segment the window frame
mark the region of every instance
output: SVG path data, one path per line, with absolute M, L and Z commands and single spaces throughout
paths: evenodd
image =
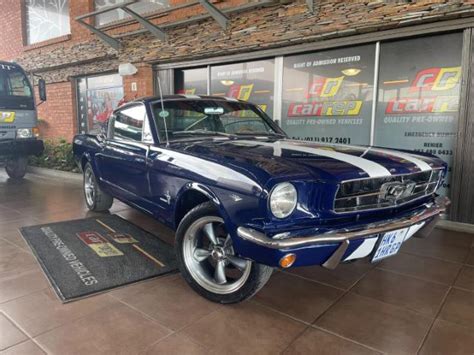
M 60 42 L 62 38 L 67 38 L 72 34 L 71 25 L 71 13 L 70 15 L 71 7 L 71 2 L 72 0 L 68 0 L 67 6 L 68 22 L 69 26 L 67 31 L 57 36 L 49 37 L 49 38 L 33 42 L 31 40 L 30 42 L 28 26 L 29 22 L 28 9 L 28 5 L 26 0 L 21 0 L 21 28 L 22 32 L 23 46 L 35 46 L 40 45 L 43 43 L 47 44 L 51 41 L 54 43 L 59 40 Z
M 107 128 L 107 139 L 111 141 L 130 143 L 140 143 L 152 145 L 155 144 L 150 124 L 150 119 L 146 107 L 144 103 L 138 102 L 140 103 L 133 103 L 126 105 L 122 106 L 114 111 L 111 116 L 108 123 Z M 141 127 L 141 140 L 135 140 L 128 138 L 117 137 L 114 135 L 115 129 L 115 124 L 117 117 L 120 113 L 120 112 L 134 107 L 143 107 L 144 112 L 144 116 L 143 123 Z

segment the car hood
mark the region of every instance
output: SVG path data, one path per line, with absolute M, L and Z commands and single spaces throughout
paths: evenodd
M 252 137 L 243 139 L 219 138 L 183 141 L 171 143 L 169 148 L 223 165 L 247 176 L 264 186 L 272 179 L 280 180 L 312 179 L 337 182 L 354 179 L 382 177 L 426 171 L 436 168 L 445 168 L 445 162 L 431 155 L 373 147 L 319 144 L 287 139 L 265 138 Z

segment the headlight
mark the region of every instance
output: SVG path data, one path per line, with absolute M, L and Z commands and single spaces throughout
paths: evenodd
M 17 129 L 17 130 L 16 134 L 17 138 L 32 138 L 33 136 L 32 130 L 29 128 L 23 128 L 21 129 Z
M 290 183 L 284 183 L 279 184 L 274 187 L 270 195 L 270 209 L 273 215 L 278 218 L 284 218 L 288 216 L 292 213 L 295 208 L 297 204 L 297 192 L 294 186 Z

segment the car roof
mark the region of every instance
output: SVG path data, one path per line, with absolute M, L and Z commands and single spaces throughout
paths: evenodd
M 163 95 L 163 101 L 180 100 L 208 100 L 228 102 L 238 102 L 247 103 L 247 102 L 233 98 L 218 96 L 198 95 L 173 94 L 175 95 Z M 127 102 L 127 104 L 137 102 L 150 103 L 160 101 L 160 96 L 150 96 Z

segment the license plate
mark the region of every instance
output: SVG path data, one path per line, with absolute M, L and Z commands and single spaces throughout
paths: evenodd
M 385 233 L 381 238 L 377 249 L 372 259 L 372 262 L 375 262 L 390 256 L 397 254 L 404 240 L 409 228 L 402 229 Z

